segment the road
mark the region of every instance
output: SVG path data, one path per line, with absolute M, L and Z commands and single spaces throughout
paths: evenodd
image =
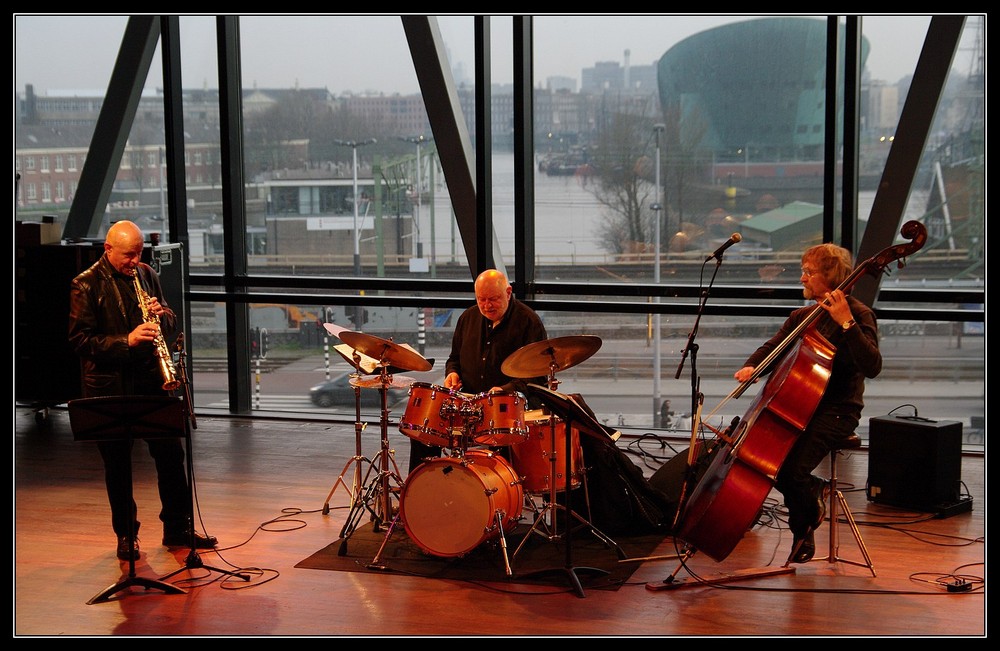
M 951 338 L 898 337 L 883 342 L 886 371 L 867 385 L 864 418 L 859 433 L 865 438 L 868 418 L 887 415 L 918 416 L 935 420 L 957 420 L 963 422 L 965 444 L 982 445 L 985 414 L 985 382 L 975 369 L 984 368 L 983 338 L 964 337 L 960 345 Z M 580 394 L 603 423 L 630 431 L 650 430 L 653 426 L 653 389 L 648 370 L 621 363 L 626 356 L 648 360 L 643 343 L 612 341 L 591 358 L 556 375 L 557 392 Z M 323 410 L 309 403 L 308 390 L 312 385 L 350 370 L 345 362 L 318 354 L 296 359 L 269 371 L 252 376 L 254 410 L 337 415 L 353 420 L 355 412 L 353 404 Z M 724 343 L 711 341 L 701 342 L 702 350 L 726 350 L 726 354 L 698 359 L 699 389 L 704 396 L 702 419 L 715 426 L 723 426 L 747 411 L 756 392 L 753 387 L 738 399 L 728 397 L 739 385 L 721 372 L 739 364 L 752 347 L 750 342 L 735 345 L 731 339 Z M 668 346 L 662 350 L 660 400 L 669 400 L 676 415 L 674 427 L 680 433 L 689 431 L 693 400 L 690 358 L 686 360 L 679 379 L 674 379 L 682 355 Z M 217 372 L 194 373 L 195 405 L 197 409 L 226 409 L 226 374 Z M 402 380 L 440 385 L 447 351 L 427 349 L 424 356 L 437 359 L 433 371 L 406 373 Z M 397 423 L 407 406 L 401 403 L 390 411 L 390 418 Z M 366 418 L 377 419 L 377 414 L 364 414 Z

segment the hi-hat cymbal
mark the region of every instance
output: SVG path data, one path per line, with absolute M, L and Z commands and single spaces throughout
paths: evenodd
M 348 380 L 351 386 L 366 388 L 381 388 L 383 385 L 382 376 L 372 376 L 368 377 L 352 377 Z M 414 378 L 403 375 L 388 375 L 386 378 L 387 381 L 386 388 L 407 389 L 416 381 Z
M 433 365 L 416 351 L 407 346 L 398 344 L 390 340 L 359 332 L 345 331 L 337 335 L 340 339 L 356 350 L 373 358 L 383 365 L 388 366 L 390 365 L 404 370 L 422 372 L 431 370 Z
M 526 345 L 513 353 L 502 363 L 501 370 L 507 376 L 517 378 L 532 378 L 546 376 L 551 372 L 561 371 L 574 366 L 587 359 L 601 347 L 602 341 L 600 337 L 592 335 L 576 335 L 545 340 Z

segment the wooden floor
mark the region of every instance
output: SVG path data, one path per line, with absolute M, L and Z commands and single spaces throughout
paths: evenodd
M 129 564 L 117 561 L 99 455 L 91 443 L 74 442 L 66 410 L 54 409 L 42 420 L 30 409 L 15 406 L 14 451 L 15 507 L 14 636 L 985 636 L 985 457 L 962 456 L 961 480 L 973 503 L 972 511 L 944 518 L 873 503 L 866 500 L 867 451 L 854 452 L 840 462 L 841 483 L 878 576 L 861 566 L 824 560 L 793 566 L 794 572 L 712 585 L 698 583 L 753 569 L 782 567 L 792 540 L 781 519 L 780 494 L 771 492 L 778 516 L 771 526 L 753 528 L 722 563 L 696 553 L 680 568 L 673 539 L 668 537 L 650 560 L 640 561 L 629 583 L 616 591 L 566 588 L 460 582 L 407 576 L 296 569 L 295 564 L 338 539 L 352 500 L 346 486 L 334 491 L 327 514 L 322 507 L 346 466 L 349 486 L 355 447 L 355 425 L 302 420 L 198 416 L 193 434 L 194 473 L 201 529 L 219 537 L 221 550 L 200 554 L 204 566 L 248 573 L 248 583 L 205 568 L 188 568 L 188 550 L 169 550 L 159 545 L 158 504 L 150 459 L 142 444 L 137 445 L 134 475 L 140 517 L 145 523 L 135 577 L 158 580 L 180 570 L 164 583 L 184 589 L 176 595 L 134 584 L 100 603 L 87 602 L 128 577 Z M 847 524 L 841 524 L 838 558 L 864 560 Z M 673 450 L 650 444 L 647 458 L 634 457 L 648 477 Z M 391 426 L 387 435 L 399 468 L 407 468 L 408 439 Z M 376 419 L 362 434 L 363 454 L 370 459 L 380 449 L 380 428 Z M 818 556 L 827 555 L 828 522 L 817 533 Z M 641 440 L 620 438 L 619 448 L 637 450 Z M 673 575 L 677 588 L 653 591 Z

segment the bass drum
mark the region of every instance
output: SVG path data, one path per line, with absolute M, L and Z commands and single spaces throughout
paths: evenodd
M 400 496 L 400 514 L 407 534 L 421 549 L 436 556 L 451 557 L 464 555 L 485 541 L 515 528 L 520 519 L 523 506 L 523 492 L 516 473 L 505 459 L 489 450 L 470 450 L 462 457 L 443 457 L 425 462 L 408 475 Z

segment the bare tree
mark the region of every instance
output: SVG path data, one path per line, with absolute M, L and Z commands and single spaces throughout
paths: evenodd
M 616 254 L 647 251 L 651 241 L 652 213 L 649 209 L 653 192 L 653 167 L 651 163 L 654 146 L 652 120 L 646 116 L 646 103 L 635 110 L 615 111 L 606 116 L 590 157 L 590 171 L 592 175 L 587 187 L 599 203 L 606 208 L 606 219 L 599 231 L 604 249 Z
M 707 121 L 698 113 L 683 115 L 679 104 L 671 104 L 665 108 L 663 117 L 665 128 L 661 157 L 661 171 L 664 190 L 664 217 L 663 232 L 670 235 L 682 231 L 682 224 L 689 222 L 700 223 L 702 216 L 690 214 L 698 208 L 692 206 L 693 193 L 687 192 L 691 184 L 706 177 L 703 168 L 705 158 L 710 157 L 703 142 L 708 131 Z

